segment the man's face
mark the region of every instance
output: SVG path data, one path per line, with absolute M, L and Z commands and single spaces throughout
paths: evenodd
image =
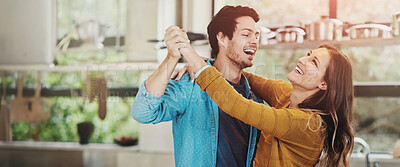
M 259 33 L 256 27 L 256 23 L 251 16 L 243 16 L 236 19 L 237 24 L 231 40 L 228 40 L 227 51 L 227 56 L 229 60 L 240 68 L 243 69 L 247 67 L 251 67 L 254 63 L 252 61 L 258 48 L 259 43 L 258 41 Z

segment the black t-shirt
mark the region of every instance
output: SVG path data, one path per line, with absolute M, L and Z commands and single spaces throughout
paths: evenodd
M 218 138 L 217 161 L 217 166 L 219 167 L 223 166 L 236 167 L 234 166 L 241 167 L 246 166 L 246 162 L 249 142 L 250 129 L 250 125 L 246 124 L 243 122 L 229 115 L 224 112 L 219 108 L 219 129 Z M 246 97 L 246 93 L 245 79 L 243 74 L 240 81 L 240 84 L 235 84 L 228 81 L 235 89 L 236 91 L 244 97 Z

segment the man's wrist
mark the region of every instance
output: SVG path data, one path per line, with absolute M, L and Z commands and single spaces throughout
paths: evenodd
M 174 61 L 178 62 L 181 57 L 182 56 L 176 56 L 169 54 L 168 53 L 166 59 L 171 60 L 169 61 Z

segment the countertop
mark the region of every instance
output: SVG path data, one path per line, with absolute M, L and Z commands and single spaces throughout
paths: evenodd
M 93 151 L 97 150 L 102 151 L 102 150 L 107 151 L 139 151 L 139 147 L 137 145 L 133 146 L 120 146 L 116 144 L 110 143 L 91 143 L 83 145 L 82 145 L 77 142 L 49 142 L 27 141 L 16 141 L 8 142 L 0 141 L 0 149 L 20 149 L 41 150 L 61 150 L 82 151 L 89 151 L 93 150 Z

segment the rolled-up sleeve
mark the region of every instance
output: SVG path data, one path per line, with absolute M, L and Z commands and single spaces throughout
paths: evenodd
M 156 97 L 149 93 L 145 87 L 145 82 L 142 83 L 136 96 L 131 109 L 131 114 L 133 118 L 137 121 L 141 123 L 146 124 L 163 122 L 172 120 L 178 116 L 184 113 L 190 99 L 190 92 L 193 87 L 193 83 L 192 83 L 183 79 L 179 81 L 170 81 L 167 86 L 163 96 L 159 97 Z

